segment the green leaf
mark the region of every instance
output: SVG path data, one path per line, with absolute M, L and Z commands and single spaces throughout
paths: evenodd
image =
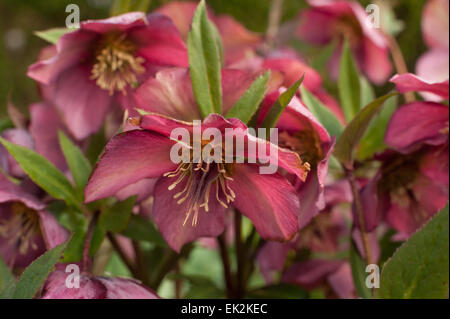
M 103 228 L 108 231 L 116 232 L 120 232 L 126 229 L 131 216 L 132 210 L 136 201 L 137 196 L 133 196 L 123 201 L 120 201 L 109 207 L 104 210 L 100 216 L 98 223 Z
M 347 126 L 337 142 L 335 148 L 334 155 L 347 169 L 351 169 L 353 165 L 353 161 L 354 151 L 367 129 L 372 119 L 378 112 L 381 108 L 386 100 L 398 94 L 396 93 L 390 93 L 377 99 L 362 109 L 357 115 Z
M 288 284 L 277 284 L 260 288 L 255 289 L 248 292 L 246 297 L 250 298 L 265 299 L 305 299 L 308 297 L 308 293 L 297 286 Z
M 225 297 L 225 292 L 221 289 L 209 278 L 205 276 L 195 275 L 176 274 L 169 277 L 174 280 L 179 279 L 186 280 L 189 284 L 189 287 L 184 297 L 188 299 L 202 299 L 206 298 L 211 299 L 217 299 Z
M 298 89 L 303 81 L 304 75 L 288 89 L 280 95 L 274 104 L 271 108 L 261 124 L 261 127 L 268 129 L 275 127 L 281 115 L 296 93 Z
M 301 92 L 302 100 L 311 112 L 325 128 L 331 136 L 339 137 L 344 129 L 344 127 L 334 114 L 315 97 L 303 86 L 300 88 Z
M 0 137 L 0 141 L 14 158 L 29 177 L 39 186 L 56 199 L 62 199 L 70 206 L 80 207 L 80 203 L 77 198 L 75 191 L 68 179 L 52 164 L 46 159 L 32 150 L 9 142 Z
M 264 98 L 267 88 L 267 84 L 271 75 L 269 71 L 264 74 L 258 77 L 252 84 L 249 88 L 240 98 L 226 115 L 227 118 L 237 118 L 247 124 L 251 119 L 258 109 L 260 104 Z
M 349 255 L 349 259 L 352 271 L 353 280 L 358 296 L 365 299 L 372 299 L 372 294 L 371 289 L 366 286 L 365 282 L 368 275 L 365 270 L 367 265 L 366 263 L 359 254 L 353 242 L 350 248 Z
M 52 44 L 57 44 L 58 41 L 60 37 L 67 33 L 68 33 L 74 30 L 64 28 L 54 28 L 43 31 L 35 31 L 34 34 L 40 38 Z
M 78 191 L 83 191 L 85 186 L 87 183 L 90 173 L 92 169 L 91 165 L 80 149 L 70 141 L 68 137 L 62 132 L 60 131 L 58 132 L 59 142 L 62 150 Z
M 40 288 L 44 283 L 46 279 L 53 269 L 55 265 L 59 260 L 67 244 L 63 243 L 48 251 L 42 255 L 26 268 L 16 285 L 13 295 L 12 294 L 13 299 L 30 299 L 34 297 Z
M 195 11 L 187 41 L 191 81 L 194 94 L 202 117 L 206 117 L 209 113 L 216 113 L 220 114 L 222 110 L 221 64 L 221 54 L 218 42 L 217 32 L 213 29 L 212 24 L 208 19 L 204 0 L 202 0 Z
M 350 122 L 359 111 L 361 106 L 360 85 L 360 81 L 358 71 L 349 47 L 348 41 L 345 41 L 342 52 L 340 63 L 340 67 L 338 85 L 341 106 L 343 110 L 347 122 Z
M 360 145 L 357 151 L 357 158 L 363 160 L 372 157 L 375 153 L 383 151 L 387 147 L 384 142 L 384 138 L 388 124 L 397 107 L 398 96 L 396 96 L 386 101 L 384 106 L 381 110 L 372 120 L 369 126 L 365 135 L 361 140 Z
M 11 272 L 1 256 L 0 254 L 0 292 L 2 292 L 6 287 L 12 283 L 14 283 L 15 279 L 14 275 Z
M 7 129 L 12 128 L 15 126 L 9 118 L 4 118 L 0 120 L 0 133 Z
M 420 230 L 410 237 L 385 264 L 382 270 L 380 281 L 380 288 L 377 292 L 379 298 L 411 299 L 425 299 L 448 298 L 449 280 L 449 209 L 447 204 L 445 209 L 437 214 Z
M 138 215 L 132 215 L 129 220 L 128 226 L 121 234 L 125 236 L 135 240 L 142 241 L 146 241 L 155 244 L 159 246 L 168 246 L 162 236 L 156 228 L 151 222 L 144 218 Z

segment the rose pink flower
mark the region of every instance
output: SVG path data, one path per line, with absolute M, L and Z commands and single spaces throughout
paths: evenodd
M 305 108 L 298 98 L 294 96 L 277 123 L 279 145 L 292 151 L 297 153 L 303 160 L 309 164 L 311 170 L 305 182 L 297 180 L 293 183 L 298 191 L 299 197 L 302 201 L 299 217 L 299 227 L 302 228 L 325 207 L 325 202 L 323 193 L 325 180 L 328 172 L 328 163 L 335 141 L 309 110 Z M 266 96 L 259 113 L 259 120 L 262 121 L 282 91 L 281 89 Z
M 139 124 L 141 129 L 129 131 L 116 136 L 108 144 L 105 151 L 91 177 L 85 190 L 86 201 L 88 202 L 114 195 L 120 190 L 143 179 L 157 179 L 153 195 L 154 199 L 152 215 L 162 234 L 170 246 L 177 251 L 186 243 L 201 237 L 217 236 L 224 231 L 224 215 L 228 207 L 235 207 L 252 221 L 256 229 L 263 238 L 282 241 L 292 238 L 298 230 L 297 219 L 300 203 L 294 187 L 280 173 L 268 174 L 259 174 L 259 164 L 237 163 L 234 157 L 232 163 L 221 164 L 214 162 L 209 165 L 204 160 L 198 164 L 191 158 L 191 162 L 175 164 L 170 157 L 170 151 L 177 142 L 170 138 L 173 129 L 184 128 L 193 136 L 194 124 L 176 120 L 160 115 L 146 115 L 141 118 Z M 296 153 L 281 148 L 248 134 L 247 127 L 238 119 L 226 119 L 217 114 L 210 114 L 198 128 L 202 131 L 209 128 L 217 128 L 225 139 L 226 134 L 234 134 L 224 130 L 229 128 L 245 141 L 245 150 L 249 147 L 262 147 L 267 150 L 271 149 L 269 161 L 304 180 L 307 173 L 307 167 Z M 245 156 L 259 162 L 261 158 L 245 151 Z M 186 145 L 189 151 L 192 146 Z
M 424 8 L 422 18 L 422 29 L 424 41 L 429 48 L 427 52 L 420 57 L 416 65 L 416 73 L 422 78 L 429 82 L 441 82 L 449 79 L 449 0 L 428 0 Z M 428 100 L 439 101 L 439 97 L 437 97 L 433 94 L 425 93 L 422 95 Z
M 208 8 L 208 15 L 210 19 L 216 26 L 221 36 L 224 50 L 225 64 L 229 65 L 250 56 L 255 55 L 255 50 L 262 45 L 262 37 L 258 34 L 247 30 L 244 26 L 228 15 L 216 15 Z M 186 2 L 174 1 L 160 7 L 157 11 L 171 18 L 181 34 L 184 40 L 186 41 L 194 13 L 198 5 L 198 2 Z
M 61 270 L 56 270 L 49 275 L 43 288 L 41 296 L 42 299 L 157 299 L 161 298 L 155 292 L 139 283 L 138 281 L 131 279 L 103 277 L 97 277 L 87 274 L 80 274 L 79 287 L 68 288 L 66 282 L 68 274 Z
M 349 230 L 343 217 L 344 212 L 339 206 L 340 203 L 351 202 L 352 198 L 350 188 L 347 181 L 343 180 L 326 186 L 325 196 L 327 205 L 308 225 L 306 225 L 294 239 L 286 243 L 268 242 L 262 247 L 257 256 L 257 261 L 262 274 L 268 283 L 272 283 L 275 279 L 276 273 L 284 270 L 290 253 L 294 254 L 303 250 L 320 253 L 335 253 L 341 249 L 339 241 L 340 237 L 349 235 Z
M 447 204 L 449 193 L 449 113 L 448 106 L 433 102 L 413 102 L 401 106 L 393 115 L 388 126 L 385 137 L 385 142 L 391 149 L 377 157 L 382 163 L 380 171 L 373 181 L 363 189 L 361 197 L 370 227 L 374 228 L 382 217 L 398 232 L 397 239 L 406 239 L 426 222 L 430 218 Z M 399 90 L 418 91 L 425 91 L 437 93 L 441 96 L 448 96 L 448 84 L 425 84 L 416 77 L 409 75 L 402 75 L 394 79 Z
M 67 33 L 60 38 L 52 55 L 49 48 L 41 57 L 51 57 L 39 61 L 30 67 L 27 75 L 45 86 L 45 94 L 58 109 L 71 133 L 78 139 L 82 139 L 99 130 L 108 111 L 114 104 L 121 104 L 124 108 L 133 104 L 131 92 L 135 84 L 153 74 L 156 68 L 163 66 L 187 66 L 187 50 L 176 29 L 168 18 L 158 14 L 145 15 L 141 12 L 133 12 L 102 20 L 91 20 L 81 23 L 80 29 Z
M 449 78 L 441 82 L 431 82 L 410 73 L 404 73 L 406 74 L 396 75 L 392 77 L 390 81 L 396 84 L 397 89 L 400 93 L 415 92 L 419 92 L 433 95 L 433 99 L 439 101 L 444 100 L 449 100 Z
M 68 233 L 45 208 L 45 204 L 41 203 L 38 199 L 7 179 L 4 175 L 0 173 L 0 253 L 7 264 L 11 264 L 15 267 L 25 267 L 48 249 L 50 249 L 66 241 L 68 237 Z
M 368 17 L 364 9 L 358 2 L 354 1 L 314 0 L 307 0 L 311 7 L 300 14 L 300 24 L 298 28 L 297 33 L 302 40 L 315 45 L 326 45 L 338 38 L 339 44 L 330 62 L 331 75 L 337 79 L 342 44 L 345 37 L 349 39 L 351 49 L 359 67 L 371 82 L 378 84 L 385 82 L 392 71 L 392 67 L 389 56 L 388 42 L 380 30 L 370 27 L 367 23 Z

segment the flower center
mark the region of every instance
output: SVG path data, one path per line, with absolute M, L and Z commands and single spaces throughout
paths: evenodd
M 418 169 L 418 159 L 421 155 L 416 153 L 408 156 L 403 155 L 399 155 L 395 158 L 390 161 L 386 166 L 382 167 L 383 182 L 381 184 L 382 190 L 390 192 L 393 192 L 405 190 L 409 190 L 416 177 Z
M 124 35 L 119 36 L 115 34 L 111 34 L 104 39 L 98 50 L 96 57 L 96 62 L 93 67 L 91 73 L 91 79 L 96 80 L 96 84 L 103 89 L 108 91 L 110 95 L 113 95 L 116 90 L 126 94 L 125 90 L 128 85 L 132 85 L 137 82 L 137 76 L 145 72 L 145 68 L 142 66 L 145 60 L 141 57 L 136 57 L 134 44 L 126 40 Z
M 12 245 L 16 244 L 21 254 L 26 254 L 30 247 L 34 250 L 38 248 L 32 239 L 35 235 L 40 233 L 39 222 L 39 218 L 36 212 L 26 207 L 24 204 L 15 202 L 11 204 L 12 214 L 10 218 L 6 220 L 0 220 L 0 237 L 9 238 L 8 243 Z
M 224 163 L 224 158 L 219 164 L 212 158 L 194 159 L 194 156 L 191 152 L 190 163 L 182 162 L 175 171 L 164 174 L 165 177 L 176 179 L 168 188 L 170 192 L 181 185 L 180 190 L 173 197 L 179 205 L 186 203 L 186 216 L 183 224 L 184 226 L 193 213 L 192 226 L 196 226 L 198 221 L 198 214 L 201 207 L 208 213 L 211 195 L 219 204 L 225 208 L 235 199 L 235 195 L 228 182 L 233 181 L 232 176 L 234 168 L 234 163 Z M 202 140 L 202 149 L 210 142 Z
M 324 157 L 319 137 L 312 131 L 307 130 L 303 131 L 300 131 L 292 135 L 285 131 L 281 132 L 279 135 L 279 146 L 285 148 L 289 149 L 297 153 L 304 162 L 304 166 L 314 169 L 318 166 L 317 165 Z

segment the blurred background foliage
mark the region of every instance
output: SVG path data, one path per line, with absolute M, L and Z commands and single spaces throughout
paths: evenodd
M 25 111 L 30 103 L 39 101 L 39 96 L 34 82 L 26 76 L 27 67 L 35 61 L 40 49 L 48 43 L 32 34 L 35 31 L 64 26 L 67 14 L 64 10 L 69 3 L 76 3 L 80 6 L 81 20 L 106 18 L 109 14 L 109 9 L 113 0 L 47 0 L 43 1 L 29 0 L 0 0 L 0 118 L 5 115 L 7 99 L 9 95 L 17 107 Z M 397 37 L 409 69 L 413 73 L 416 60 L 426 49 L 423 43 L 420 24 L 422 10 L 425 0 L 378 0 L 378 2 L 386 2 L 394 8 L 397 19 L 402 21 L 403 27 Z M 212 7 L 217 14 L 225 13 L 233 16 L 251 30 L 261 32 L 266 30 L 271 0 L 207 0 L 208 5 Z M 287 21 L 296 17 L 299 11 L 307 6 L 306 1 L 302 0 L 284 0 L 283 21 Z M 151 0 L 152 9 L 170 1 L 171 0 Z M 362 0 L 360 4 L 367 5 L 376 1 Z M 303 46 L 300 42 L 297 47 L 301 51 Z

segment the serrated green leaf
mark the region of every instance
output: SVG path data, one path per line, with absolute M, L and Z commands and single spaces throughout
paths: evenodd
M 3 259 L 1 255 L 0 256 L 0 292 L 2 292 L 7 286 L 8 285 L 14 282 L 15 278 L 6 264 Z
M 162 236 L 156 228 L 151 222 L 144 218 L 140 216 L 136 215 L 132 215 L 129 220 L 127 228 L 121 234 L 132 239 L 140 241 L 144 241 L 149 242 L 155 244 L 159 246 L 168 246 Z
M 76 186 L 77 190 L 83 192 L 84 188 L 87 183 L 90 173 L 92 169 L 91 165 L 87 159 L 78 147 L 72 143 L 69 139 L 63 132 L 59 131 L 58 133 L 59 141 L 60 145 Z
M 301 92 L 302 100 L 307 107 L 311 112 L 324 127 L 328 131 L 331 136 L 339 137 L 344 129 L 344 127 L 334 114 L 316 98 L 303 86 L 300 88 Z
M 216 113 L 220 114 L 222 110 L 221 64 L 221 56 L 217 34 L 212 27 L 212 23 L 208 19 L 204 0 L 202 0 L 195 11 L 187 41 L 189 61 L 190 73 L 193 91 L 202 117 L 206 117 L 209 113 Z
M 363 108 L 347 126 L 336 143 L 334 155 L 347 169 L 352 169 L 354 158 L 354 152 L 360 141 L 367 129 L 372 119 L 380 110 L 387 99 L 398 94 L 396 93 L 390 93 L 377 99 Z
M 238 118 L 243 122 L 247 124 L 251 119 L 258 109 L 260 104 L 264 98 L 267 88 L 267 84 L 271 75 L 269 71 L 264 74 L 258 77 L 252 84 L 249 88 L 240 98 L 233 106 L 226 116 L 228 118 Z
M 106 208 L 101 214 L 98 222 L 101 227 L 108 231 L 116 232 L 120 232 L 126 229 L 132 212 L 132 210 L 137 198 L 135 195 L 123 201 L 120 201 L 111 206 Z
M 280 95 L 265 117 L 260 127 L 267 129 L 269 135 L 269 129 L 275 127 L 281 115 L 296 93 L 298 89 L 303 81 L 304 75 L 288 89 Z
M 352 271 L 352 276 L 356 291 L 359 297 L 366 299 L 372 299 L 372 290 L 366 286 L 365 282 L 368 275 L 365 271 L 366 267 L 366 263 L 359 254 L 354 244 L 352 243 L 350 248 L 349 255 L 349 259 Z
M 40 38 L 52 44 L 57 44 L 58 41 L 60 37 L 69 32 L 73 31 L 73 30 L 65 28 L 54 28 L 43 31 L 35 31 L 34 34 Z
M 26 268 L 16 285 L 12 298 L 15 299 L 29 299 L 33 298 L 44 283 L 46 279 L 53 269 L 55 265 L 59 260 L 67 244 L 63 243 L 50 250 L 49 250 L 38 258 Z
M 359 73 L 349 47 L 348 41 L 344 42 L 340 63 L 340 65 L 338 85 L 340 102 L 342 108 L 347 122 L 350 122 L 359 111 L 361 106 L 361 99 L 360 84 Z
M 376 295 L 381 298 L 411 299 L 448 298 L 449 280 L 449 209 L 447 204 L 445 209 L 437 214 L 420 230 L 411 236 L 408 241 L 401 246 L 391 258 L 385 264 L 381 272 L 380 287 Z
M 71 184 L 65 176 L 52 164 L 46 159 L 32 150 L 22 146 L 16 145 L 0 138 L 0 142 L 10 153 L 29 177 L 39 186 L 56 199 L 64 200 L 69 206 L 80 207 L 80 203 L 77 198 L 75 191 Z

